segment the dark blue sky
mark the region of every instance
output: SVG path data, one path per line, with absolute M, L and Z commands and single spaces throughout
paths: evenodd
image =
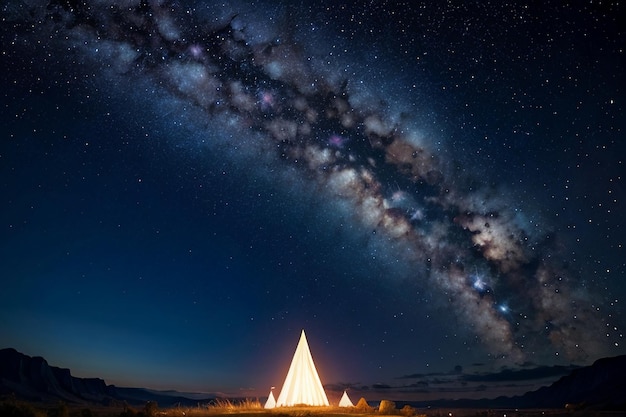
M 467 3 L 377 4 L 355 7 L 336 2 L 298 9 L 275 2 L 221 6 L 182 2 L 169 6 L 68 8 L 10 2 L 2 12 L 2 139 L 0 143 L 0 273 L 3 289 L 1 344 L 71 369 L 74 375 L 100 377 L 112 384 L 259 396 L 282 383 L 301 329 L 305 328 L 323 383 L 371 397 L 495 396 L 503 392 L 494 381 L 506 381 L 520 392 L 557 377 L 572 365 L 585 365 L 600 357 L 625 353 L 622 341 L 624 281 L 624 34 L 613 2 L 581 6 Z

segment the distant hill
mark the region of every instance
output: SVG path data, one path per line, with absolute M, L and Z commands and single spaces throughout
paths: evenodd
M 148 401 L 155 401 L 161 406 L 170 406 L 178 404 L 191 406 L 212 401 L 215 397 L 198 399 L 198 394 L 185 394 L 172 391 L 157 391 L 141 388 L 127 388 L 107 385 L 103 379 L 73 377 L 69 370 L 48 365 L 44 358 L 27 356 L 13 349 L 9 348 L 0 350 L 0 396 L 13 394 L 19 398 L 31 401 L 46 402 L 56 402 L 60 400 L 72 403 L 120 404 L 124 402 L 132 405 L 143 404 Z M 567 404 L 578 409 L 611 410 L 626 410 L 626 355 L 600 359 L 590 366 L 576 369 L 549 386 L 515 397 L 499 397 L 495 399 L 467 400 L 446 400 L 404 403 L 396 402 L 399 406 L 410 404 L 416 407 L 491 408 L 564 408 Z
M 550 385 L 520 396 L 510 397 L 499 397 L 495 399 L 465 400 L 444 400 L 425 402 L 410 402 L 412 406 L 423 407 L 487 408 L 562 408 L 566 407 L 574 409 L 601 410 L 619 410 L 626 411 L 626 355 L 599 359 L 590 366 L 579 368 Z
M 590 366 L 577 369 L 568 375 L 563 377 L 548 387 L 544 387 L 532 392 L 527 393 L 520 397 L 523 403 L 530 404 L 540 407 L 563 407 L 568 404 L 586 408 L 614 410 L 626 410 L 626 355 L 599 359 Z
M 72 376 L 69 369 L 60 368 L 49 365 L 43 357 L 31 357 L 10 348 L 0 350 L 0 396 L 13 395 L 23 400 L 42 402 L 56 402 L 60 400 L 70 403 L 76 403 L 121 404 L 125 402 L 132 405 L 143 404 L 148 401 L 155 401 L 162 406 L 169 406 L 177 404 L 186 405 L 194 405 L 212 400 L 215 398 L 198 399 L 197 393 L 191 398 L 170 391 L 161 393 L 157 391 L 141 388 L 125 388 L 106 384 L 104 380 L 97 378 L 80 378 Z

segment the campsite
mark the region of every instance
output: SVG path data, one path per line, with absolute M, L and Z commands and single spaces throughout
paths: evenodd
M 38 399 L 27 401 L 23 393 L 34 386 L 47 383 L 49 387 L 44 390 L 49 394 L 62 383 L 57 380 L 49 381 L 31 381 L 30 387 L 23 380 L 21 386 L 14 383 L 13 388 L 21 389 L 22 393 L 19 397 L 13 392 L 0 398 L 0 416 L 25 417 L 176 417 L 213 417 L 242 415 L 248 417 L 315 417 L 364 416 L 443 417 L 466 416 L 500 417 L 525 416 L 614 416 L 623 415 L 623 411 L 609 411 L 599 408 L 591 409 L 581 404 L 567 404 L 561 408 L 542 407 L 512 408 L 493 402 L 488 409 L 477 403 L 463 408 L 460 403 L 450 402 L 447 407 L 440 403 L 425 406 L 382 399 L 374 401 L 361 397 L 354 403 L 346 388 L 341 395 L 332 392 L 330 401 L 318 373 L 303 329 L 278 397 L 274 396 L 273 386 L 265 400 L 245 398 L 236 399 L 216 398 L 209 400 L 198 400 L 196 404 L 191 404 L 188 398 L 181 397 L 160 406 L 158 401 L 167 398 L 155 396 L 157 392 L 152 391 L 152 397 L 124 397 L 118 395 L 124 389 L 117 390 L 118 397 L 109 397 L 99 403 L 88 401 L 84 392 L 75 391 L 72 398 L 68 396 L 69 392 L 56 391 L 57 401 Z M 4 368 L 17 367 L 19 376 L 24 377 L 22 370 L 30 368 L 32 374 L 36 373 L 53 375 L 59 368 L 51 367 L 41 358 L 45 366 L 38 368 L 33 367 L 33 359 L 10 349 L 0 350 L 0 354 L 14 359 L 5 362 L 14 364 Z M 66 371 L 75 387 L 83 384 L 84 380 L 73 377 Z M 7 375 L 6 380 L 15 379 L 15 375 Z M 610 366 L 614 367 L 617 361 L 611 361 Z M 88 394 L 94 395 L 93 388 Z M 140 390 L 145 396 L 146 390 Z

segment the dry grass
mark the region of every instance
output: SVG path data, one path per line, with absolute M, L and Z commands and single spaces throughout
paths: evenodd
M 196 417 L 235 414 L 244 414 L 251 415 L 256 414 L 263 415 L 267 414 L 262 405 L 258 399 L 246 399 L 239 401 L 232 401 L 228 399 L 217 399 L 206 405 L 200 405 L 196 407 L 179 407 L 162 410 L 160 415 L 169 416 L 191 416 Z
M 218 411 L 220 412 L 227 411 L 238 412 L 245 411 L 264 410 L 263 406 L 258 399 L 246 399 L 238 401 L 232 401 L 228 399 L 218 399 L 209 404 L 207 408 L 211 411 Z
M 365 411 L 354 408 L 326 407 L 288 407 L 265 410 L 259 401 L 249 399 L 238 401 L 219 399 L 207 404 L 194 407 L 179 407 L 156 409 L 152 415 L 158 417 L 232 417 L 238 415 L 245 417 L 383 417 L 379 410 L 373 409 Z M 557 410 L 490 410 L 468 409 L 396 409 L 390 415 L 404 417 L 447 417 L 451 414 L 455 417 L 500 417 L 504 415 L 511 417 L 613 417 L 624 416 L 624 412 L 598 411 L 568 411 L 563 409 Z M 0 401 L 0 417 L 8 416 L 15 417 L 48 417 L 52 415 L 60 415 L 59 405 L 41 404 L 31 404 L 26 402 L 13 400 Z M 88 408 L 84 406 L 69 405 L 69 417 L 119 417 L 123 415 L 132 415 L 138 417 L 147 417 L 146 409 L 139 407 L 130 414 L 124 414 L 126 409 L 118 407 L 93 406 Z
M 243 415 L 243 417 L 383 417 L 377 410 L 372 410 L 368 412 L 361 412 L 353 408 L 327 407 L 289 407 L 264 410 L 257 400 L 250 403 L 251 407 L 245 404 L 233 403 L 227 401 L 194 408 L 178 408 L 161 410 L 160 415 L 170 417 L 229 417 L 235 415 Z M 447 417 L 451 415 L 455 417 L 500 417 L 504 415 L 514 417 L 612 417 L 623 416 L 623 413 L 602 412 L 580 413 L 574 413 L 563 410 L 478 410 L 472 409 L 440 410 L 434 409 L 432 410 L 412 410 L 412 417 Z M 408 410 L 397 409 L 388 415 L 406 417 Z
M 212 417 L 242 414 L 247 417 L 344 417 L 349 414 L 352 415 L 367 415 L 359 412 L 354 408 L 332 407 L 289 407 L 266 410 L 258 400 L 245 400 L 237 402 L 233 402 L 229 400 L 219 399 L 209 404 L 193 407 L 180 407 L 160 410 L 161 415 L 169 417 Z

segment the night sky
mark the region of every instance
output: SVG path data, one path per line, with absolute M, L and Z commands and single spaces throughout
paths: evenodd
M 0 346 L 46 358 L 51 365 L 69 368 L 75 376 L 104 378 L 108 384 L 261 397 L 283 382 L 301 330 L 305 329 L 321 379 L 329 390 L 348 388 L 351 397 L 423 399 L 443 397 L 484 397 L 529 391 L 597 358 L 626 354 L 624 339 L 626 286 L 624 157 L 625 11 L 617 1 L 482 2 L 478 1 L 374 2 L 238 2 L 38 1 L 9 0 L 2 5 L 0 28 L 1 111 L 0 174 Z

